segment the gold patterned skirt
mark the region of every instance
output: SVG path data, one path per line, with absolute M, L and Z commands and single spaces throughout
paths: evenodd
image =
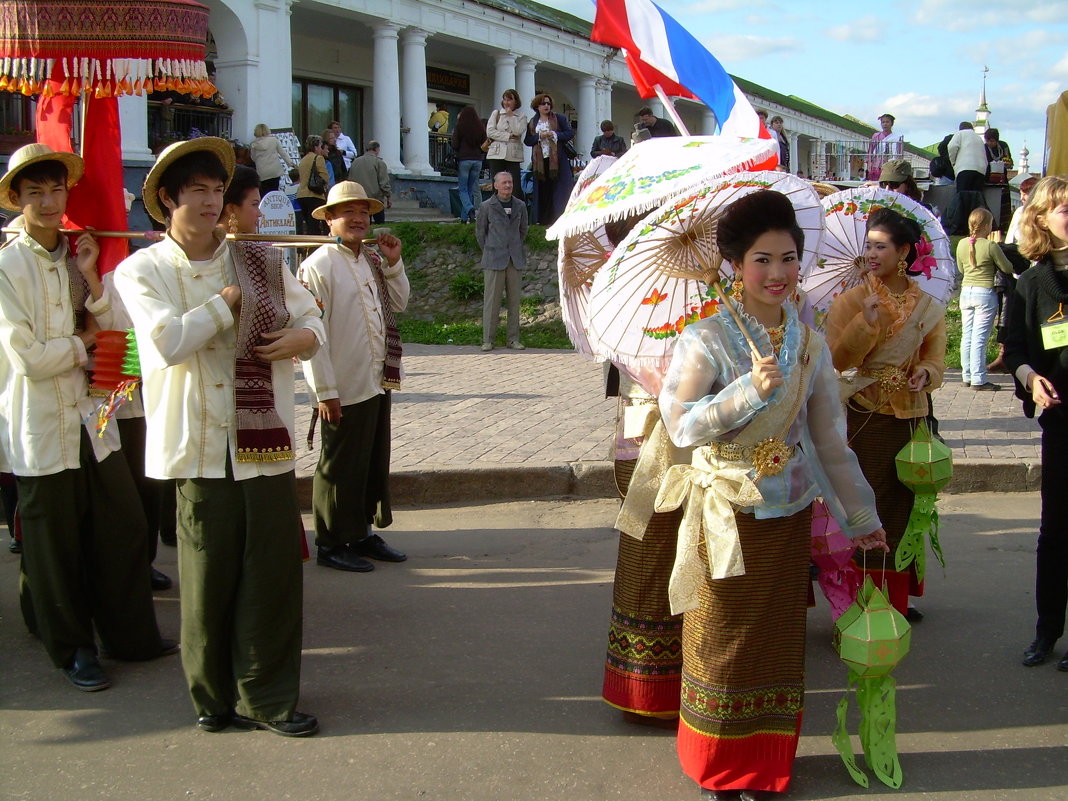
M 760 790 L 785 793 L 789 783 L 799 735 L 803 705 L 806 616 L 809 587 L 809 557 L 811 530 L 811 508 L 807 508 L 790 517 L 762 520 L 741 512 L 736 515 L 746 574 L 714 581 L 707 575 L 699 593 L 699 607 L 684 614 L 681 721 L 676 745 L 683 771 L 702 787 L 718 790 Z M 700 554 L 703 561 L 708 560 L 702 543 Z
M 899 419 L 892 415 L 857 411 L 847 406 L 847 428 L 849 445 L 856 454 L 860 466 L 875 495 L 878 514 L 885 530 L 890 551 L 884 560 L 881 552 L 858 552 L 854 560 L 873 580 L 877 586 L 886 588 L 891 603 L 902 614 L 906 614 L 909 595 L 922 596 L 924 591 L 923 583 L 917 580 L 913 564 L 904 573 L 893 570 L 894 554 L 903 536 L 915 499 L 914 493 L 897 478 L 895 457 L 912 437 L 915 420 Z
M 625 711 L 653 717 L 672 718 L 679 714 L 682 662 L 681 643 L 682 615 L 671 615 L 667 592 L 668 582 L 675 558 L 678 527 L 682 517 L 682 509 L 667 513 L 652 515 L 642 540 L 620 533 L 602 697 L 608 704 Z M 614 466 L 617 486 L 624 497 L 635 465 L 635 460 L 617 461 Z

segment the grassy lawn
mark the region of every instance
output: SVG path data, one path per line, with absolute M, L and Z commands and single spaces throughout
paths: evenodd
M 476 345 L 482 344 L 482 327 L 480 319 L 461 319 L 426 321 L 401 318 L 398 322 L 402 340 L 409 343 L 432 344 Z M 521 335 L 523 344 L 532 348 L 563 349 L 570 350 L 572 346 L 561 320 L 522 324 Z M 495 344 L 505 346 L 506 327 L 503 319 L 498 329 Z

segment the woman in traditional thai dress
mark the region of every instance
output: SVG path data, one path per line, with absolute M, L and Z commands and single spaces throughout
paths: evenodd
M 788 789 L 799 733 L 802 709 L 812 501 L 821 494 L 843 529 L 863 549 L 886 547 L 873 495 L 843 437 L 844 420 L 830 355 L 821 337 L 799 321 L 793 302 L 804 241 L 791 204 L 782 194 L 767 189 L 737 200 L 718 223 L 718 249 L 734 268 L 739 301 L 725 298 L 740 314 L 760 353 L 754 354 L 737 322 L 726 310 L 686 327 L 679 339 L 659 402 L 666 428 L 676 447 L 696 446 L 691 464 L 671 467 L 655 503 L 661 512 L 686 504 L 669 592 L 673 611 L 684 612 L 682 700 L 677 749 L 684 771 L 701 786 L 703 798 L 759 800 Z
M 927 394 L 941 385 L 945 367 L 946 330 L 943 307 L 920 289 L 908 271 L 917 258 L 916 245 L 923 235 L 919 224 L 890 209 L 878 209 L 868 220 L 864 259 L 868 270 L 861 284 L 843 293 L 831 304 L 825 330 L 836 370 L 858 369 L 851 379 L 843 381 L 850 448 L 856 453 L 865 477 L 875 492 L 879 514 L 887 532 L 887 542 L 893 555 L 901 540 L 914 504 L 914 493 L 896 477 L 895 455 L 909 442 L 916 426 L 929 412 Z M 923 595 L 923 583 L 917 580 L 914 562 L 904 573 L 892 569 L 892 556 L 887 566 L 870 559 L 863 566 L 879 587 L 884 587 L 892 604 L 913 622 L 923 616 L 908 604 L 908 597 Z
M 1019 236 L 1020 253 L 1037 263 L 1020 276 L 1012 302 L 1004 360 L 1016 379 L 1016 395 L 1023 401 L 1025 416 L 1033 417 L 1037 410 L 1042 431 L 1041 452 L 1041 514 L 1037 550 L 1036 602 L 1037 616 L 1035 638 L 1024 654 L 1023 665 L 1030 667 L 1044 663 L 1064 633 L 1068 590 L 1068 495 L 1065 491 L 1065 478 L 1068 473 L 1068 418 L 1063 401 L 1068 395 L 1068 273 L 1068 176 L 1046 176 L 1037 183 L 1021 217 Z M 1058 661 L 1057 670 L 1068 671 L 1068 652 Z

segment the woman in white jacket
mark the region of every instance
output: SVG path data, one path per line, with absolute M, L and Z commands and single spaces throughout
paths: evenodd
M 280 178 L 283 173 L 283 162 L 291 169 L 297 165 L 288 155 L 277 138 L 271 134 L 270 128 L 264 123 L 255 125 L 254 132 L 255 138 L 250 146 L 250 155 L 254 162 L 256 171 L 260 178 L 260 191 L 262 196 L 268 192 L 278 190 Z
M 487 165 L 491 177 L 504 170 L 512 174 L 513 181 L 513 196 L 525 201 L 520 178 L 520 166 L 525 157 L 525 148 L 523 143 L 528 117 L 519 111 L 521 104 L 520 97 L 515 89 L 507 89 L 502 93 L 501 108 L 493 111 L 488 119 L 486 128 L 487 138 L 490 143 L 487 153 Z

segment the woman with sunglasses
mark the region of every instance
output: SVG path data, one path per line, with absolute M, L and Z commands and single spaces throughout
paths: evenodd
M 532 169 L 534 180 L 535 223 L 547 226 L 552 225 L 564 207 L 570 195 L 574 180 L 570 163 L 563 144 L 573 139 L 574 133 L 566 117 L 553 111 L 553 102 L 550 95 L 543 93 L 535 97 L 530 106 L 537 113 L 528 124 L 524 143 L 532 148 Z

